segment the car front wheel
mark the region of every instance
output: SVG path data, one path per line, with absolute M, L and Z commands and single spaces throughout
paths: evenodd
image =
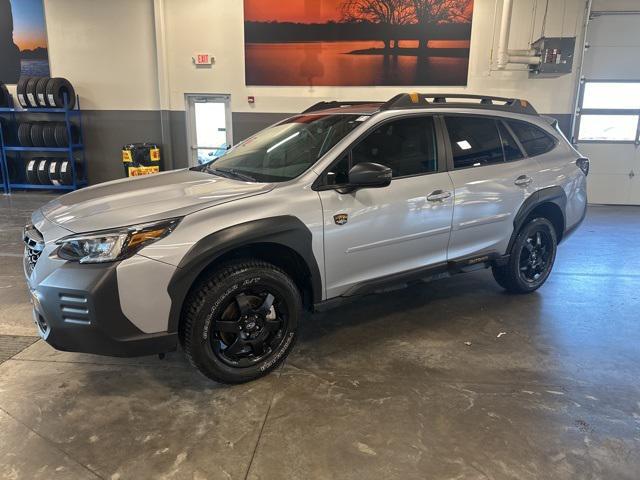
M 498 284 L 511 293 L 530 293 L 542 286 L 550 275 L 555 259 L 557 247 L 557 236 L 554 228 L 550 221 L 545 218 L 534 218 L 522 227 L 512 247 L 507 265 L 493 268 L 493 274 Z
M 225 383 L 241 383 L 261 377 L 276 368 L 286 357 L 292 349 L 296 337 L 298 321 L 302 311 L 302 302 L 299 290 L 287 274 L 273 265 L 259 260 L 242 260 L 226 264 L 214 272 L 195 287 L 188 297 L 180 328 L 180 337 L 183 348 L 189 361 L 205 375 L 214 380 Z

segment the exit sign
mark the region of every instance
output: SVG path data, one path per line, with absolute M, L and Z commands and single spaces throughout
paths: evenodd
M 193 58 L 195 65 L 210 65 L 215 62 L 214 61 L 214 57 L 213 57 L 209 54 L 205 54 L 201 53 L 200 54 L 196 54 Z

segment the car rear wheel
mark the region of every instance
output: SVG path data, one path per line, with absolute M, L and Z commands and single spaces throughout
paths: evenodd
M 276 368 L 291 351 L 296 337 L 298 320 L 302 311 L 302 302 L 299 290 L 289 276 L 278 268 L 266 262 L 255 260 L 243 260 L 226 264 L 197 285 L 187 298 L 180 328 L 180 339 L 186 355 L 190 362 L 207 377 L 223 383 L 241 383 L 261 377 Z
M 522 227 L 511 249 L 509 261 L 505 266 L 493 267 L 493 275 L 498 284 L 511 293 L 530 293 L 541 287 L 550 275 L 555 259 L 557 247 L 557 235 L 551 222 L 545 218 L 534 218 Z

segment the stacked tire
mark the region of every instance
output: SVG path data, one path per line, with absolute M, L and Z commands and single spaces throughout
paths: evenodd
M 71 161 L 65 158 L 55 158 L 33 157 L 26 162 L 26 167 L 25 176 L 27 183 L 38 185 L 73 185 L 73 175 Z M 77 169 L 80 164 L 76 164 Z
M 0 82 L 0 108 L 8 108 L 12 107 L 12 99 L 11 95 L 8 90 L 7 86 L 4 83 Z
M 76 99 L 75 91 L 72 85 L 67 79 L 57 77 L 53 78 L 47 77 L 21 77 L 17 84 L 16 91 L 19 104 L 24 108 L 65 108 L 72 109 L 75 107 Z M 65 106 L 65 99 L 67 103 Z
M 21 147 L 40 147 L 67 148 L 71 144 L 77 144 L 79 141 L 79 134 L 78 129 L 75 125 L 71 124 L 71 138 L 69 138 L 69 134 L 66 123 L 62 122 L 21 122 L 18 127 L 18 141 Z

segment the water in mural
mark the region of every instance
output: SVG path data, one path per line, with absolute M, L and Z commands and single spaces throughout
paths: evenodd
M 323 85 L 346 86 L 382 85 L 466 85 L 468 69 L 473 0 L 244 0 L 246 84 L 251 85 Z

